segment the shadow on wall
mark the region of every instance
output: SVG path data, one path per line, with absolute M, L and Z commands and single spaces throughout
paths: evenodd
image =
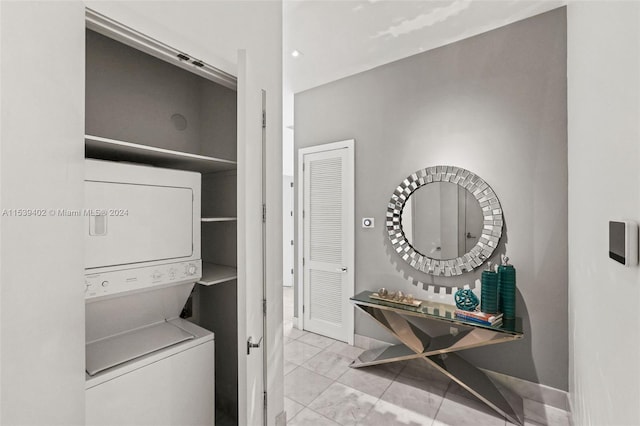
M 443 292 L 452 299 L 455 288 L 461 288 L 468 284 L 480 298 L 480 288 L 476 288 L 476 280 L 480 279 L 482 271 L 486 268 L 487 262 L 470 272 L 457 276 L 451 277 L 437 276 L 424 273 L 415 269 L 405 262 L 394 249 L 389 239 L 387 230 L 385 225 L 382 230 L 383 243 L 387 258 L 394 268 L 405 280 L 428 294 Z M 533 336 L 529 318 L 529 311 L 520 290 L 516 287 L 516 311 L 522 322 L 524 337 L 518 341 L 510 343 L 510 350 L 516 349 L 511 345 L 519 345 L 517 352 L 520 356 L 517 362 L 533 373 L 537 382 L 538 376 L 533 358 L 532 347 Z M 498 246 L 489 260 L 494 264 L 499 264 L 501 254 L 507 254 L 508 234 L 507 218 L 504 218 L 503 232 Z M 486 351 L 488 356 L 495 355 L 495 349 L 490 347 L 484 348 L 477 348 L 472 351 L 480 353 Z M 438 331 L 442 334 L 448 333 L 448 327 L 441 327 Z M 500 376 L 494 378 L 507 386 L 511 383 L 504 381 Z M 428 298 L 423 294 L 418 293 L 417 298 L 422 299 Z M 528 376 L 528 380 L 532 381 L 534 378 Z

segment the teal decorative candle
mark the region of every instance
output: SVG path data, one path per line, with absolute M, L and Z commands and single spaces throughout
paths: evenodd
M 492 270 L 491 265 L 489 261 L 488 268 L 482 272 L 481 283 L 481 311 L 487 313 L 499 313 L 499 308 L 498 300 L 499 296 L 499 282 L 498 273 Z
M 513 265 L 509 265 L 508 262 L 509 258 L 503 255 L 502 256 L 502 264 L 498 268 L 499 294 L 499 308 L 503 315 L 503 319 L 515 319 L 516 303 L 516 271 Z

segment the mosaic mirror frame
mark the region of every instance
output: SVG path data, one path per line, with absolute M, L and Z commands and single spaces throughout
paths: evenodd
M 502 234 L 503 222 L 503 212 L 498 198 L 493 190 L 485 181 L 475 174 L 460 167 L 439 165 L 421 169 L 407 177 L 395 190 L 388 205 L 386 217 L 386 225 L 390 241 L 394 249 L 404 261 L 414 268 L 422 272 L 433 275 L 454 276 L 470 271 L 482 265 L 493 253 L 497 247 Z M 481 235 L 478 241 L 470 251 L 457 258 L 443 260 L 431 258 L 417 251 L 408 240 L 402 228 L 402 212 L 406 202 L 413 193 L 422 186 L 437 182 L 448 182 L 456 184 L 465 189 L 473 195 L 480 205 L 483 217 L 483 227 Z

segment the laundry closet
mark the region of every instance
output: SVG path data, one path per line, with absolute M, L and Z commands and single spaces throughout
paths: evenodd
M 200 226 L 202 273 L 182 309 L 180 317 L 214 333 L 215 339 L 215 387 L 216 420 L 238 421 L 238 294 L 237 143 L 237 94 L 235 77 L 217 69 L 196 58 L 132 31 L 125 36 L 111 30 L 107 31 L 100 25 L 92 25 L 90 19 L 86 35 L 86 123 L 85 150 L 86 158 L 136 164 L 201 173 L 201 222 L 193 226 Z

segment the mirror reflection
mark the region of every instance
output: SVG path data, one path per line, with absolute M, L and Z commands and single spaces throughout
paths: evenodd
M 468 253 L 476 244 L 483 231 L 483 213 L 478 201 L 473 194 L 457 184 L 446 182 L 435 182 L 418 188 L 411 194 L 404 206 L 401 217 L 402 229 L 408 241 L 415 250 L 428 257 L 440 260 L 454 259 Z
M 400 257 L 412 267 L 422 272 L 433 275 L 454 276 L 474 270 L 490 258 L 497 247 L 502 234 L 503 220 L 501 205 L 495 193 L 488 183 L 474 173 L 460 167 L 439 165 L 423 168 L 410 175 L 395 189 L 387 206 L 387 217 L 386 226 L 389 239 L 393 248 Z

